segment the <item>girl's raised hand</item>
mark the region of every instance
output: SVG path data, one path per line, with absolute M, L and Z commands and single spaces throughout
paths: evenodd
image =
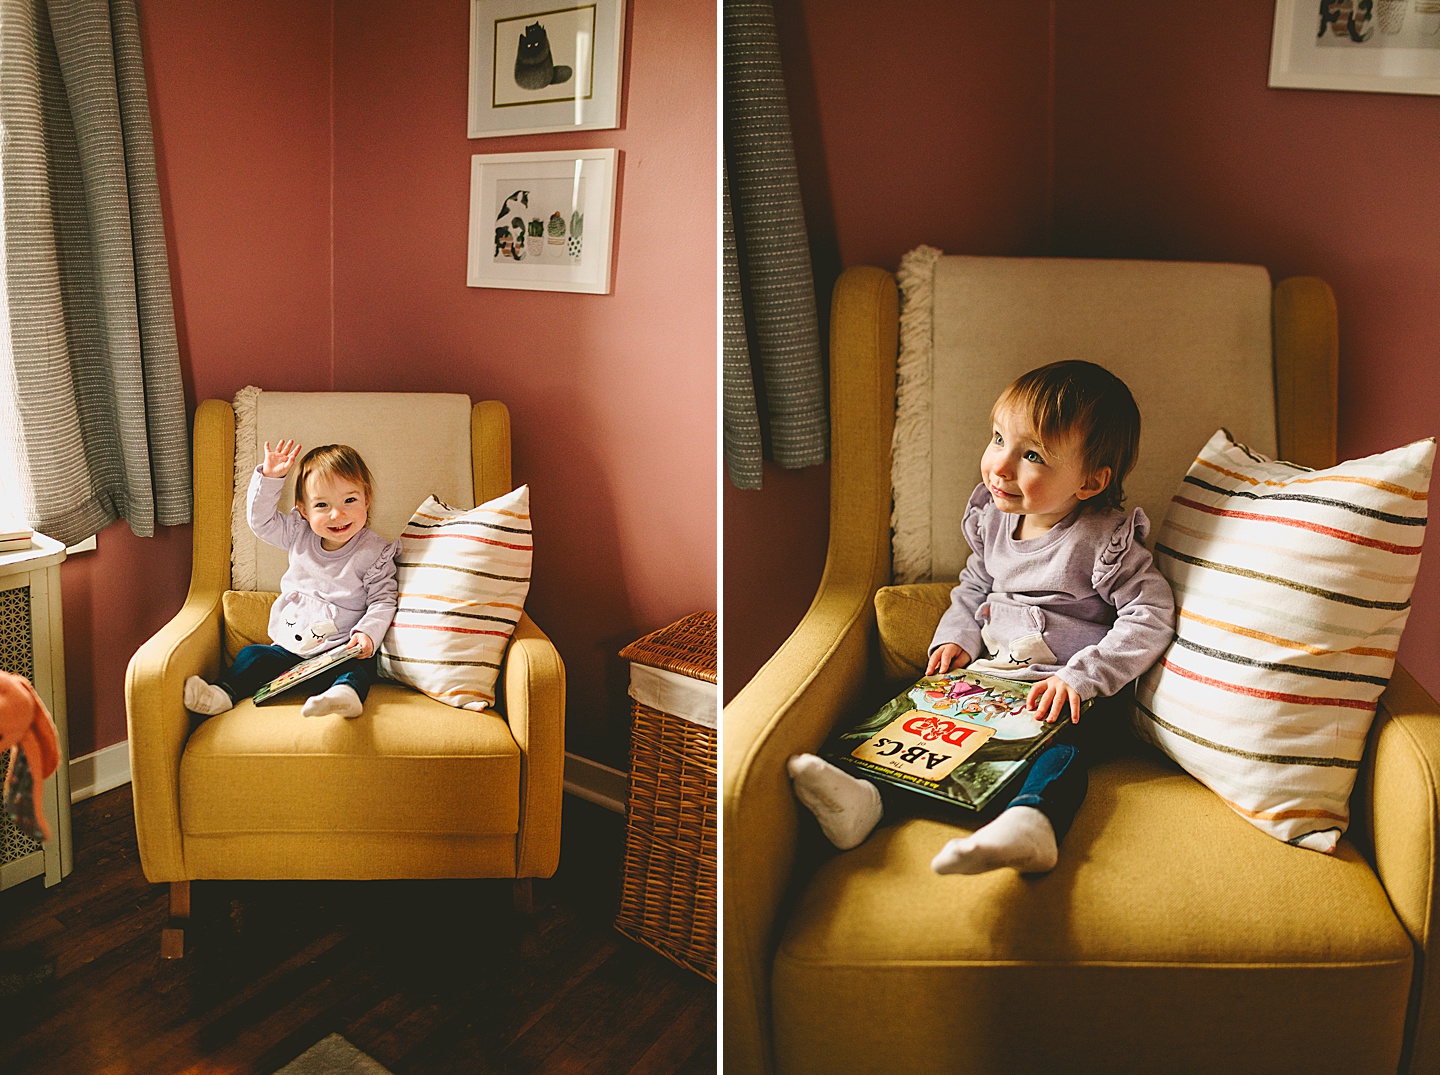
M 268 440 L 264 444 L 264 460 L 261 466 L 262 475 L 272 478 L 281 478 L 287 474 L 301 448 L 299 443 L 285 438 L 273 450 Z

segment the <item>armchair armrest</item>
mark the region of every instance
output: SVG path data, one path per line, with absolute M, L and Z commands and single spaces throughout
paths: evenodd
M 549 877 L 556 871 L 559 857 L 564 758 L 565 676 L 563 663 L 551 640 L 522 612 L 502 667 L 507 721 L 522 754 L 520 828 L 517 838 L 517 877 Z
M 752 1074 L 771 1070 L 770 979 L 778 907 L 792 876 L 798 819 L 784 762 L 792 753 L 815 750 L 865 685 L 874 630 L 873 594 L 890 575 L 890 466 L 895 397 L 898 298 L 894 278 L 882 270 L 860 266 L 844 272 L 835 286 L 830 338 L 832 443 L 830 529 L 826 566 L 815 601 L 791 637 L 724 710 L 723 760 L 725 1025 L 727 1067 Z
M 799 820 L 785 765 L 792 754 L 817 750 L 845 707 L 863 687 L 874 629 L 873 592 L 860 585 L 823 585 L 805 618 L 777 653 L 724 709 L 724 916 L 726 1057 L 742 1073 L 770 1071 L 770 978 L 777 910 L 790 882 Z
M 151 882 L 186 880 L 179 812 L 179 765 L 192 720 L 183 703 L 183 683 L 190 674 L 213 679 L 221 673 L 221 600 L 230 582 L 230 514 L 233 497 L 232 475 L 235 446 L 235 419 L 232 407 L 223 400 L 204 400 L 196 409 L 193 433 L 193 510 L 191 579 L 186 601 L 176 616 L 137 650 L 126 671 L 126 705 L 134 812 L 142 870 Z
M 179 771 L 181 756 L 191 729 L 191 718 L 183 703 L 183 683 L 189 675 L 199 675 L 212 680 L 221 673 L 221 593 L 192 593 L 183 607 L 166 625 L 139 648 L 127 666 L 126 701 L 131 778 L 138 846 L 144 875 L 152 882 L 186 880 L 179 812 Z
M 1367 763 L 1352 805 L 1362 840 L 1368 834 L 1377 873 L 1398 916 L 1415 945 L 1416 956 L 1407 1021 L 1412 1050 L 1400 1070 L 1421 1073 L 1440 1069 L 1440 924 L 1437 920 L 1437 861 L 1440 857 L 1440 706 L 1398 663 L 1377 708 Z

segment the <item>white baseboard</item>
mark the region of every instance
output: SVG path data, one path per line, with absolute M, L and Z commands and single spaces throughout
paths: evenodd
M 72 804 L 113 789 L 131 781 L 128 742 L 123 741 L 90 754 L 70 760 L 69 766 L 71 797 Z
M 567 751 L 565 756 L 564 787 L 565 791 L 617 813 L 625 814 L 628 795 L 628 774 L 600 763 L 574 754 Z

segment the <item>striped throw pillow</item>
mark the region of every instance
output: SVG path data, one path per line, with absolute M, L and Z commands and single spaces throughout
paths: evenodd
M 1157 564 L 1173 586 L 1177 607 L 1177 636 L 1164 657 L 1136 684 L 1136 731 L 1218 794 L 1241 817 L 1282 841 L 1329 853 L 1349 823 L 1348 805 L 1378 698 L 1389 680 L 1408 610 L 1426 524 L 1427 493 L 1436 442 L 1430 439 L 1319 471 L 1262 458 L 1221 431 L 1204 447 L 1173 499 L 1153 549 Z
M 455 707 L 477 710 L 493 705 L 500 662 L 522 611 L 531 576 L 532 544 L 527 485 L 472 509 L 454 509 L 431 497 L 419 507 L 401 535 L 402 549 L 397 558 L 398 608 L 378 653 L 379 672 Z

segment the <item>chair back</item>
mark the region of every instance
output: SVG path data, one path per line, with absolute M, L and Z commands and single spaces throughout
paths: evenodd
M 287 552 L 257 540 L 245 519 L 245 495 L 253 468 L 263 460 L 263 445 L 289 438 L 301 442 L 301 457 L 312 448 L 331 443 L 349 444 L 359 452 L 373 475 L 374 494 L 368 526 L 389 541 L 397 538 L 417 507 L 431 494 L 453 507 L 474 507 L 470 397 L 460 394 L 348 393 L 306 393 L 266 392 L 249 387 L 236 396 L 235 503 L 232 514 L 232 589 L 277 591 L 288 562 Z M 278 510 L 288 512 L 294 503 L 294 469 L 287 479 Z
M 1143 416 L 1139 461 L 1124 483 L 1127 509 L 1140 505 L 1158 529 L 1173 494 L 1196 454 L 1218 427 L 1227 428 L 1237 440 L 1273 457 L 1277 441 L 1271 321 L 1273 293 L 1266 269 L 1257 266 L 1143 261 L 940 256 L 928 247 L 909 255 L 900 275 L 904 295 L 894 460 L 894 581 L 953 581 L 970 555 L 960 525 L 967 500 L 979 479 L 979 459 L 990 434 L 990 409 L 1001 391 L 1022 372 L 1060 359 L 1085 359 L 1105 366 L 1128 384 Z

